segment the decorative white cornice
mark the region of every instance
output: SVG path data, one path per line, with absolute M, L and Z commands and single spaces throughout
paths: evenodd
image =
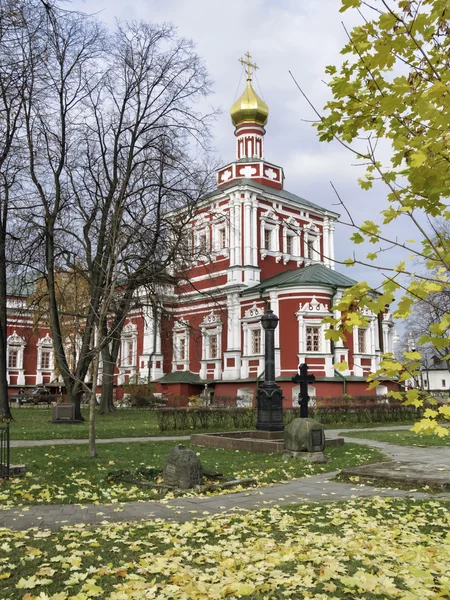
M 176 332 L 182 332 L 186 331 L 189 327 L 189 321 L 185 319 L 181 318 L 174 324 L 173 330 Z
M 14 331 L 7 339 L 7 344 L 10 345 L 14 345 L 25 346 L 26 344 L 25 339 L 18 335 L 16 331 L 14 329 Z
M 212 310 L 209 314 L 205 315 L 205 316 L 200 326 L 202 328 L 213 326 L 216 326 L 222 324 L 222 322 L 219 315 L 215 314 L 214 310 Z
M 122 335 L 137 335 L 137 325 L 131 322 L 129 322 L 123 327 L 122 331 Z
M 312 315 L 310 314 L 319 315 L 329 314 L 329 310 L 327 305 L 318 301 L 314 295 L 310 302 L 305 302 L 302 306 L 302 303 L 299 304 L 299 311 L 295 314 L 298 316 L 304 316 L 305 314 Z
M 46 335 L 37 342 L 37 346 L 40 347 L 46 346 L 46 347 L 50 346 L 53 347 L 53 343 L 52 339 L 48 333 Z
M 320 231 L 316 224 L 309 222 L 304 225 L 304 230 L 309 233 L 313 233 L 317 234 L 321 232 Z
M 275 213 L 273 209 L 271 209 L 262 213 L 260 218 L 264 221 L 270 221 L 277 222 L 280 220 L 278 216 Z
M 254 301 L 254 304 L 248 309 L 244 312 L 244 317 L 240 320 L 245 321 L 251 321 L 260 320 L 261 318 L 264 314 L 264 310 L 262 307 L 258 307 Z

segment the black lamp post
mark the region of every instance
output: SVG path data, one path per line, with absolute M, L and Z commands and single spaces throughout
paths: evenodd
M 283 424 L 282 403 L 282 391 L 275 381 L 275 351 L 274 332 L 278 324 L 279 318 L 270 309 L 261 319 L 262 326 L 265 331 L 265 365 L 264 382 L 258 391 L 257 400 L 257 418 L 256 429 L 263 431 L 282 431 L 284 428 Z

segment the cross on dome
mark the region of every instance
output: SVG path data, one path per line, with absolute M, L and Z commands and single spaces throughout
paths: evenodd
M 246 60 L 242 58 L 238 59 L 241 64 L 246 67 L 247 73 L 247 81 L 252 81 L 252 73 L 251 68 L 254 72 L 255 71 L 259 68 L 256 64 L 251 62 L 251 56 L 249 52 L 247 51 L 248 52 L 244 55 L 246 58 Z
M 233 105 L 230 112 L 232 121 L 235 127 L 244 124 L 251 123 L 262 127 L 267 123 L 269 111 L 267 104 L 257 95 L 252 86 L 252 74 L 259 68 L 256 64 L 251 62 L 251 56 L 248 51 L 243 58 L 238 59 L 241 64 L 246 67 L 247 77 L 247 83 L 246 88 L 243 93 Z

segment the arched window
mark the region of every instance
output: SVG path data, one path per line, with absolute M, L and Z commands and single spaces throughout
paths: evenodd
M 52 380 L 52 376 L 54 368 L 54 356 L 53 341 L 49 334 L 47 334 L 42 338 L 38 340 L 37 347 L 38 351 L 37 356 L 37 367 L 36 384 L 38 385 L 48 383 Z

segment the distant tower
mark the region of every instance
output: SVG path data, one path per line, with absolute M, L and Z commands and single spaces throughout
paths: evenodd
M 250 61 L 251 55 L 247 51 L 245 60 L 241 58 L 239 61 L 246 66 L 247 78 L 247 83 L 245 91 L 241 96 L 233 105 L 230 110 L 232 122 L 236 128 L 235 135 L 237 138 L 237 160 L 244 159 L 264 159 L 263 142 L 265 131 L 264 127 L 268 121 L 269 110 L 267 105 L 255 92 L 252 86 L 252 68 L 254 71 L 259 67 Z
M 232 106 L 230 111 L 232 123 L 235 127 L 236 145 L 236 161 L 220 169 L 217 174 L 217 182 L 219 187 L 228 185 L 242 179 L 254 181 L 263 185 L 281 190 L 283 186 L 284 176 L 282 167 L 267 162 L 264 158 L 264 144 L 265 126 L 268 120 L 269 109 L 266 103 L 257 95 L 252 86 L 252 73 L 259 67 L 251 61 L 251 56 L 248 51 L 239 61 L 246 68 L 247 82 L 244 92 Z

